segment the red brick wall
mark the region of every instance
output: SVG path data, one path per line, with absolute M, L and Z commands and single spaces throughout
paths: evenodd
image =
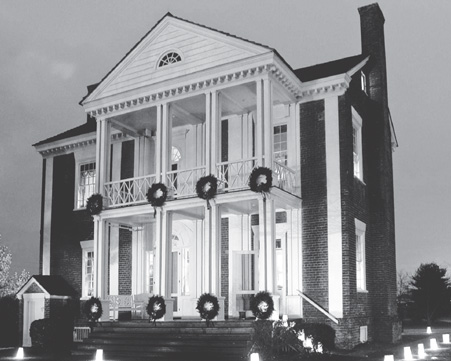
M 221 221 L 221 296 L 225 298 L 224 303 L 224 314 L 228 319 L 228 313 L 229 301 L 228 297 L 229 293 L 229 218 L 222 218 Z
M 327 309 L 328 305 L 328 265 L 327 242 L 327 190 L 326 175 L 325 142 L 324 100 L 305 103 L 300 105 L 300 133 L 301 155 L 301 184 L 303 205 L 302 210 L 303 223 L 302 234 L 302 239 L 303 288 L 304 292 L 315 301 Z M 323 315 L 309 304 L 304 302 L 304 318 L 309 321 L 324 320 Z
M 126 229 L 120 229 L 119 232 L 119 295 L 131 295 L 132 261 L 132 232 Z
M 50 266 L 52 275 L 61 275 L 77 292 L 80 296 L 82 288 L 82 250 L 80 246 L 80 241 L 93 239 L 93 220 L 86 210 L 74 210 L 75 180 L 75 163 L 74 154 L 71 153 L 66 155 L 56 156 L 53 163 L 53 189 L 52 212 L 51 235 L 51 259 Z

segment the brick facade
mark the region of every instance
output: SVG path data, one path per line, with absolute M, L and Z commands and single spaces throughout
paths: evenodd
M 93 240 L 93 224 L 92 217 L 88 214 L 86 210 L 80 210 L 74 211 L 75 183 L 75 164 L 74 153 L 54 157 L 53 172 L 53 189 L 52 210 L 51 233 L 51 275 L 62 275 L 76 291 L 80 296 L 82 291 L 82 250 L 80 245 L 80 241 L 89 240 Z
M 119 295 L 131 295 L 132 271 L 132 231 L 125 229 L 120 229 L 119 232 Z
M 229 302 L 228 296 L 229 292 L 229 218 L 221 218 L 221 260 L 220 258 L 221 265 L 221 296 L 225 297 L 224 304 L 224 315 L 228 318 Z

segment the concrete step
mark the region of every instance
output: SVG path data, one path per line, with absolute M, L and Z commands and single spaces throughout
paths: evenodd
M 206 322 L 192 321 L 172 321 L 170 322 L 159 322 L 156 326 L 147 322 L 124 322 L 104 323 L 95 328 L 88 338 L 76 345 L 73 351 L 73 356 L 80 356 L 93 357 L 97 349 L 104 349 L 104 359 L 113 360 L 122 360 L 126 359 L 141 360 L 160 360 L 164 361 L 191 360 L 237 361 L 245 358 L 250 345 L 253 330 L 251 321 L 228 321 L 216 322 L 210 327 L 206 327 Z

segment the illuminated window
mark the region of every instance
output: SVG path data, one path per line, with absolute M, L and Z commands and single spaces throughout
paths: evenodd
M 179 162 L 181 159 L 181 154 L 178 148 L 172 146 L 172 150 L 171 159 L 173 164 Z
M 365 240 L 366 224 L 356 219 L 355 220 L 355 228 L 356 250 L 356 283 L 357 291 L 366 291 L 366 263 Z
M 182 61 L 182 59 L 180 55 L 176 52 L 170 51 L 172 52 L 169 52 L 164 55 L 163 56 L 159 62 L 158 65 L 159 68 L 162 67 Z
M 93 241 L 81 241 L 80 244 L 82 248 L 82 297 L 89 297 L 94 296 L 94 290 L 95 268 L 95 262 L 93 245 Z
M 361 90 L 367 94 L 367 81 L 365 73 L 362 70 L 361 75 Z
M 148 293 L 153 294 L 154 282 L 154 253 L 150 251 L 148 252 L 147 253 L 147 266 L 148 278 L 147 276 L 148 282 Z
M 79 170 L 77 201 L 77 208 L 82 208 L 86 207 L 87 199 L 95 192 L 96 174 L 96 166 L 95 162 L 81 164 Z
M 354 177 L 358 178 L 359 180 L 363 181 L 363 166 L 362 143 L 362 120 L 356 111 L 352 108 L 352 129 L 353 151 L 353 163 Z
M 287 165 L 287 157 L 288 153 L 287 148 L 287 125 L 286 124 L 282 125 L 274 126 L 274 160 L 281 164 Z

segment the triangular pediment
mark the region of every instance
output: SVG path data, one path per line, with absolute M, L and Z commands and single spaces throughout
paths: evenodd
M 138 44 L 132 49 L 82 102 L 84 104 L 100 99 L 106 98 L 181 77 L 190 74 L 234 63 L 273 51 L 271 48 L 212 29 L 166 14 L 151 31 L 144 36 Z M 178 62 L 163 66 L 159 66 L 161 59 L 169 52 L 177 53 L 182 59 Z

